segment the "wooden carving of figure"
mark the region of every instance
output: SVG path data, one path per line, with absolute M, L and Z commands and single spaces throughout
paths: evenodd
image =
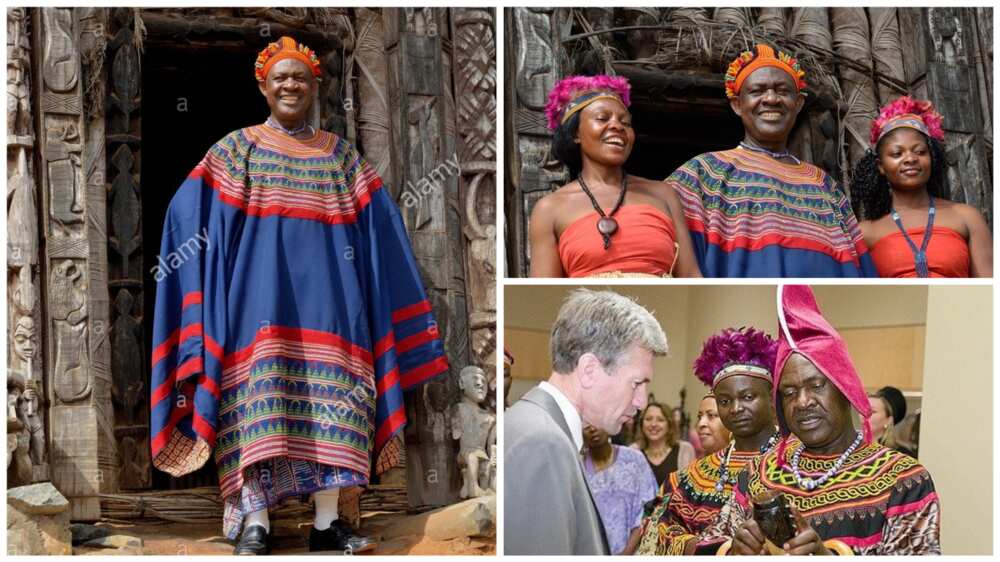
M 14 361 L 11 366 L 9 373 L 23 382 L 23 392 L 19 408 L 21 420 L 24 424 L 29 438 L 29 450 L 31 463 L 35 465 L 41 465 L 45 463 L 45 445 L 44 426 L 42 420 L 42 414 L 39 407 L 39 383 L 32 376 L 31 367 L 36 354 L 36 332 L 34 320 L 31 316 L 24 315 L 17 319 L 12 336 L 12 346 Z
M 7 476 L 8 488 L 17 486 L 30 484 L 32 479 L 32 465 L 30 457 L 30 434 L 23 416 L 23 381 L 19 381 L 8 373 L 8 408 L 7 431 L 8 472 Z
M 7 39 L 8 47 L 8 86 L 7 115 L 8 137 L 31 135 L 32 130 L 29 100 L 30 88 L 28 81 L 28 38 L 24 30 L 26 15 L 26 8 L 13 8 L 8 11 Z
M 494 491 L 490 489 L 489 465 L 490 459 L 488 438 L 496 423 L 496 416 L 483 407 L 486 397 L 488 384 L 485 371 L 478 366 L 466 366 L 460 373 L 459 386 L 463 393 L 462 400 L 453 407 L 452 420 L 452 437 L 459 441 L 459 465 L 462 469 L 463 483 L 460 497 L 464 499 L 484 496 Z
M 86 325 L 85 291 L 82 280 L 83 272 L 72 260 L 66 259 L 55 264 L 50 283 L 51 300 L 49 304 L 54 327 L 55 354 L 54 352 L 55 393 L 62 402 L 72 402 L 82 399 L 90 392 L 90 382 L 86 367 L 87 342 Z

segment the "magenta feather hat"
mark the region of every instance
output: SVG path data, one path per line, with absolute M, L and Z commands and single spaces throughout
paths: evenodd
M 753 369 L 735 369 L 732 374 L 756 374 L 770 382 L 777 354 L 777 342 L 761 330 L 744 327 L 739 329 L 729 328 L 725 329 L 706 340 L 701 353 L 694 363 L 694 370 L 697 377 L 711 389 L 722 378 L 716 377 L 728 368 L 736 366 L 755 368 Z
M 916 100 L 908 96 L 903 96 L 881 108 L 878 118 L 872 124 L 870 135 L 870 143 L 874 147 L 883 136 L 895 129 L 902 127 L 909 127 L 920 131 L 930 137 L 944 142 L 944 134 L 942 126 L 943 121 L 941 116 L 934 108 L 932 102 L 925 100 Z
M 630 85 L 626 77 L 618 76 L 601 75 L 591 76 L 575 75 L 567 77 L 559 81 L 550 92 L 545 110 L 549 130 L 555 130 L 561 123 L 563 114 L 570 102 L 586 94 L 597 92 L 605 92 L 616 96 L 626 108 L 630 106 Z

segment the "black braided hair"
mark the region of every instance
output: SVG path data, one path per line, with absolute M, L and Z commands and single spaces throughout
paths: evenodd
M 858 220 L 874 220 L 891 213 L 891 189 L 885 176 L 878 172 L 878 153 L 881 142 L 874 147 L 869 149 L 863 158 L 857 162 L 854 169 L 850 193 L 853 210 Z M 926 186 L 927 191 L 932 197 L 948 199 L 944 183 L 946 164 L 944 149 L 940 141 L 926 136 L 931 156 L 931 174 Z
M 551 144 L 552 155 L 570 169 L 570 177 L 575 178 L 582 172 L 582 156 L 580 144 L 575 141 L 580 123 L 580 112 L 576 112 L 566 123 L 560 125 L 554 132 Z

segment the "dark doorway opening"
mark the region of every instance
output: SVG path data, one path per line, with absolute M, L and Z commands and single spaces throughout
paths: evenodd
M 741 121 L 731 110 L 728 103 L 716 102 L 686 101 L 649 95 L 641 91 L 633 91 L 634 100 L 631 109 L 636 137 L 635 147 L 626 166 L 629 173 L 654 180 L 663 180 L 691 158 L 705 152 L 733 148 L 742 140 L 744 133 Z
M 146 365 L 150 360 L 156 283 L 151 272 L 159 254 L 164 220 L 169 202 L 186 177 L 214 143 L 233 130 L 263 122 L 270 112 L 253 76 L 253 64 L 260 46 L 214 48 L 203 46 L 196 48 L 184 43 L 172 44 L 146 43 L 142 64 L 142 115 L 141 176 L 144 277 L 144 325 L 146 336 Z M 178 479 L 153 468 L 153 489 L 180 489 L 218 484 L 215 462 L 210 459 L 203 468 L 193 474 Z

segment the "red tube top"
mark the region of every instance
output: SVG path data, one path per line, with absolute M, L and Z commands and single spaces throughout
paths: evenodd
M 970 254 L 967 241 L 957 232 L 947 227 L 933 226 L 932 237 L 927 249 L 928 270 L 930 277 L 948 277 L 953 278 L 970 277 Z M 902 233 L 897 230 L 877 241 L 870 249 L 870 253 L 880 277 L 896 278 L 905 277 L 916 277 L 915 261 L 911 250 Z M 918 247 L 922 244 L 925 226 L 906 230 L 910 237 Z
M 616 233 L 612 235 L 610 247 L 605 251 L 603 239 L 596 226 L 600 216 L 596 211 L 582 217 L 568 226 L 559 238 L 558 251 L 564 271 L 568 277 L 586 277 L 609 272 L 638 273 L 661 276 L 671 273 L 677 252 L 675 228 L 672 219 L 662 211 L 648 204 L 635 204 L 621 207 L 614 217 L 620 225 Z

